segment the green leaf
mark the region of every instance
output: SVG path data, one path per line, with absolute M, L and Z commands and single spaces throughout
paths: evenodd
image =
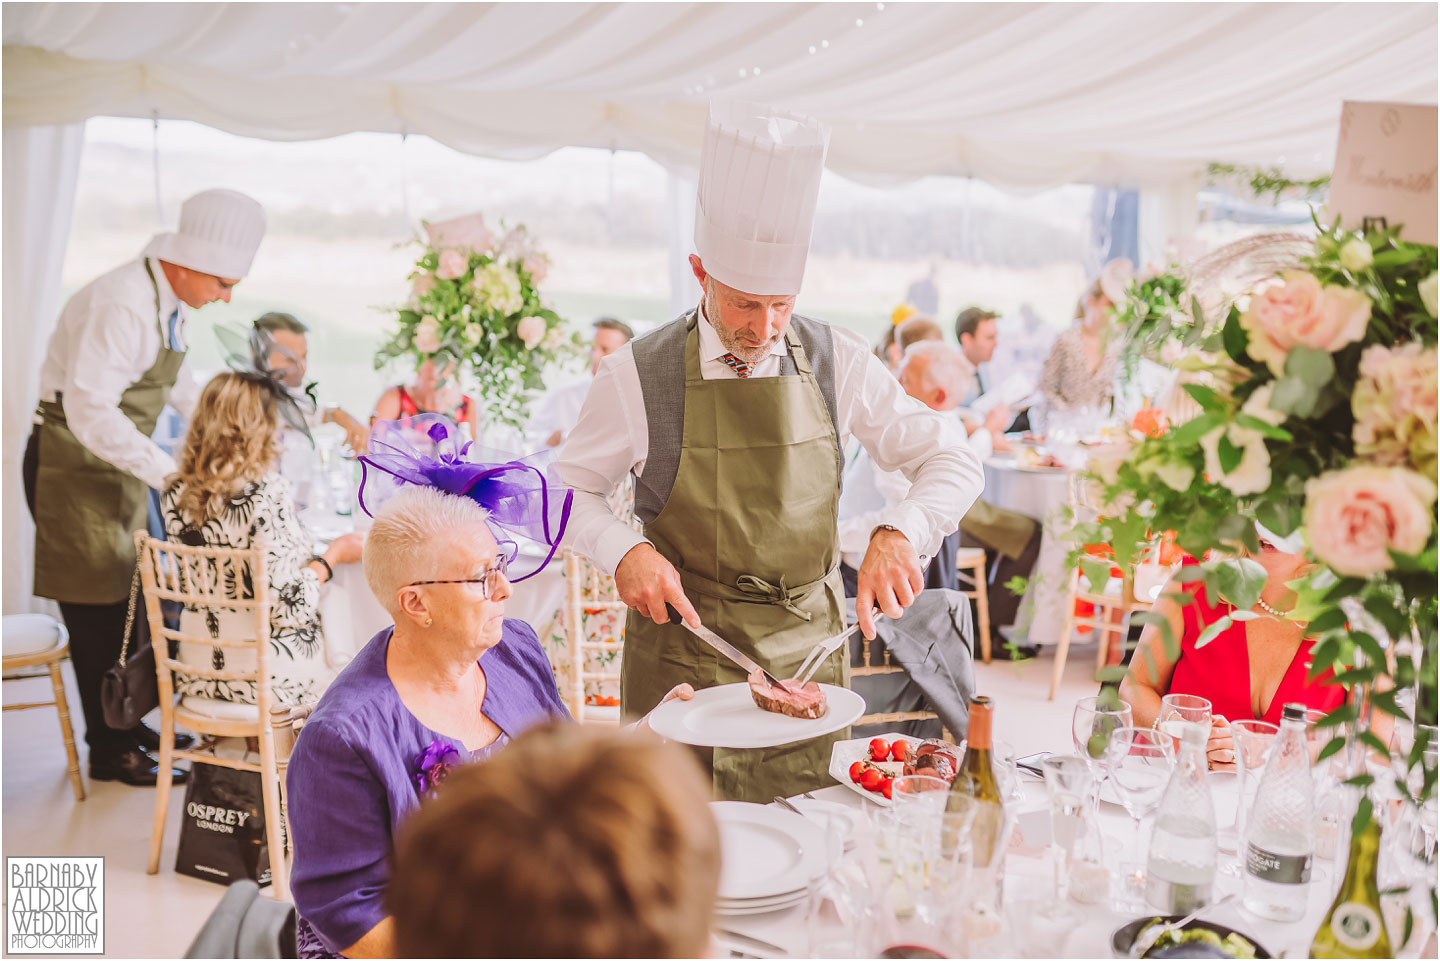
M 1368 730 L 1360 732 L 1358 736 L 1359 740 L 1372 748 L 1380 754 L 1384 756 L 1389 756 L 1389 747 L 1376 735 L 1371 731 Z
M 1363 650 L 1371 666 L 1382 666 L 1386 664 L 1386 660 L 1383 649 L 1377 640 L 1367 632 L 1353 632 L 1350 636 L 1351 640 Z
M 1195 645 L 1197 649 L 1202 648 L 1212 641 L 1231 626 L 1233 622 L 1231 616 L 1224 616 L 1211 624 L 1204 630 L 1196 640 Z
M 1337 607 L 1328 609 L 1310 622 L 1308 628 L 1310 632 L 1317 634 L 1336 629 L 1342 628 L 1346 623 L 1347 619 L 1343 610 Z
M 1169 433 L 1166 437 L 1167 446 L 1178 449 L 1188 447 L 1197 444 L 1200 438 L 1222 423 L 1222 418 L 1217 415 L 1207 413 L 1183 424 Z
M 1172 660 L 1178 660 L 1180 653 L 1180 646 L 1169 619 L 1159 612 L 1153 611 L 1144 611 L 1132 616 L 1131 623 L 1143 626 L 1153 626 L 1161 636 L 1167 656 Z M 1158 677 L 1151 664 L 1152 678 Z
M 1324 760 L 1339 752 L 1346 744 L 1344 737 L 1337 737 L 1328 742 L 1319 752 L 1316 759 L 1316 763 Z
M 1288 431 L 1250 414 L 1237 414 L 1236 425 L 1253 430 L 1268 438 L 1286 441 L 1293 441 L 1293 435 Z
M 1357 713 L 1354 704 L 1343 704 L 1321 717 L 1313 726 L 1317 729 L 1324 729 L 1339 726 L 1355 720 Z
M 1370 695 L 1370 704 L 1372 708 L 1397 718 L 1406 718 L 1405 712 L 1397 703 L 1395 699 L 1395 690 L 1371 690 Z M 1377 663 L 1383 664 L 1383 660 Z
M 1236 609 L 1229 616 L 1235 621 L 1240 622 L 1246 622 L 1258 619 L 1261 615 L 1253 611 Z
M 1322 349 L 1305 346 L 1294 346 L 1286 355 L 1284 370 L 1286 376 L 1296 378 L 1317 391 L 1327 385 L 1333 380 L 1335 373 L 1334 359 L 1330 353 Z
M 1124 665 L 1115 665 L 1101 668 L 1095 672 L 1095 681 L 1102 683 L 1117 683 L 1124 680 L 1128 670 Z
M 1392 637 L 1400 637 L 1408 631 L 1408 619 L 1404 613 L 1396 609 L 1392 602 L 1382 596 L 1369 596 L 1363 602 L 1364 609 L 1382 625 L 1387 633 Z
M 1206 579 L 1206 571 L 1204 567 L 1200 565 L 1188 565 L 1183 567 L 1173 575 L 1173 579 L 1177 582 L 1183 584 L 1192 583 Z
M 1228 474 L 1235 470 L 1241 462 L 1244 453 L 1243 449 L 1232 442 L 1227 433 L 1222 433 L 1219 438 L 1217 449 L 1218 460 L 1223 473 Z
M 1270 400 L 1270 405 L 1273 409 L 1303 418 L 1310 417 L 1314 411 L 1318 400 L 1318 391 L 1297 377 L 1285 376 L 1276 381 Z
M 1112 564 L 1110 560 L 1085 555 L 1080 558 L 1080 565 L 1083 575 L 1089 584 L 1092 593 L 1103 593 L 1105 587 L 1109 580 Z
M 1221 562 L 1215 572 L 1215 583 L 1220 594 L 1236 608 L 1243 610 L 1253 607 L 1258 600 L 1268 577 L 1266 569 L 1252 558 L 1230 558 Z M 1207 578 L 1207 586 L 1211 580 Z
M 1249 360 L 1246 350 L 1248 343 L 1249 335 L 1241 325 L 1239 319 L 1239 312 L 1232 307 L 1222 328 L 1222 339 L 1226 353 L 1234 360 L 1241 363 L 1245 363 Z
M 1225 405 L 1219 399 L 1215 389 L 1206 385 L 1191 383 L 1184 383 L 1182 388 L 1208 413 L 1224 413 Z
M 1328 670 L 1332 668 L 1340 652 L 1340 639 L 1334 635 L 1324 639 L 1312 649 L 1312 665 L 1306 678 L 1312 681 Z

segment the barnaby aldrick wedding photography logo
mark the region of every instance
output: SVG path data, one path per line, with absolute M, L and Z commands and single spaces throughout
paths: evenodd
M 11 954 L 39 955 L 56 954 L 104 954 L 105 907 L 104 888 L 104 857 L 7 857 L 5 868 L 5 950 Z

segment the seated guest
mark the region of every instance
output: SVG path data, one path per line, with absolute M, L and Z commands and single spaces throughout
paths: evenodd
M 290 314 L 281 312 L 268 312 L 254 321 L 253 328 L 261 336 L 266 347 L 265 364 L 260 369 L 273 371 L 286 386 L 293 390 L 313 390 L 315 383 L 307 385 L 303 381 L 308 368 L 308 327 Z M 368 428 L 356 418 L 337 406 L 319 405 L 307 420 L 311 427 L 327 423 L 336 423 L 345 430 L 348 444 L 357 453 L 365 452 L 368 435 Z
M 957 589 L 956 546 L 980 546 L 997 558 L 989 567 L 987 590 L 993 624 L 1000 626 L 1013 624 L 1020 600 L 1003 586 L 1013 575 L 1029 576 L 1038 557 L 1041 534 L 1040 525 L 1030 517 L 992 505 L 979 498 L 962 519 L 958 533 L 948 538 L 926 572 L 926 587 Z M 878 518 L 905 498 L 911 484 L 902 473 L 881 471 L 862 448 L 846 469 L 840 508 L 841 574 L 852 597 L 858 565 Z M 955 410 L 973 372 L 962 354 L 944 343 L 927 341 L 915 344 L 907 352 L 896 374 L 905 392 L 937 411 Z M 985 444 L 989 434 L 970 435 L 971 448 L 982 459 L 990 453 Z
M 880 342 L 874 349 L 876 356 L 880 359 L 887 369 L 893 371 L 903 357 L 904 349 L 898 342 L 898 329 L 905 321 L 918 315 L 918 309 L 907 303 L 902 303 L 893 310 L 888 324 L 885 328 Z
M 1201 696 L 1212 702 L 1213 723 L 1207 752 L 1212 766 L 1233 766 L 1233 747 L 1228 730 L 1230 720 L 1257 719 L 1278 724 L 1284 703 L 1304 703 L 1309 708 L 1329 711 L 1344 701 L 1344 688 L 1327 683 L 1329 672 L 1312 681 L 1307 678 L 1313 640 L 1302 637 L 1304 625 L 1276 615 L 1293 607 L 1295 596 L 1286 583 L 1304 575 L 1308 565 L 1297 537 L 1281 538 L 1260 528 L 1261 553 L 1252 558 L 1266 568 L 1267 576 L 1253 620 L 1238 621 L 1201 647 L 1196 642 L 1207 627 L 1235 610 L 1228 602 L 1208 596 L 1202 580 L 1186 584 L 1172 580 L 1163 590 L 1153 609 L 1167 620 L 1180 646 L 1179 658 L 1171 658 L 1157 625 L 1146 625 L 1120 690 L 1120 698 L 1131 704 L 1135 725 L 1150 726 L 1156 721 L 1164 694 L 1181 693 Z M 1180 591 L 1194 599 L 1182 606 L 1168 596 Z
M 492 465 L 463 459 L 453 424 L 435 415 L 421 415 L 412 425 L 376 424 L 360 504 L 368 512 L 377 507 L 364 547 L 366 581 L 394 623 L 371 638 L 325 693 L 297 739 L 287 775 L 289 826 L 296 844 L 292 880 L 300 956 L 388 957 L 396 954 L 393 923 L 385 904 L 392 836 L 453 765 L 484 759 L 526 729 L 551 719 L 569 719 L 547 657 L 530 625 L 503 617 L 512 577 L 523 578 L 511 569 L 517 555 L 514 540 L 498 541 L 493 530 L 527 536 L 548 528 L 551 557 L 564 533 L 565 498 L 548 488 L 542 472 L 522 460 Z M 419 451 L 403 439 L 418 432 L 430 438 L 434 447 Z M 684 684 L 666 697 L 692 695 Z
M 528 731 L 490 762 L 457 771 L 399 832 L 388 900 L 395 920 L 395 947 L 399 957 L 693 958 L 707 956 L 720 867 L 718 831 L 708 809 L 709 785 L 690 752 L 674 744 L 576 725 L 546 725 Z
M 591 382 L 586 379 L 551 390 L 545 397 L 531 424 L 531 431 L 541 439 L 547 447 L 558 448 L 578 421 L 585 397 Z M 596 320 L 590 353 L 589 377 L 594 377 L 603 358 L 619 350 L 635 336 L 630 326 L 612 317 L 605 316 Z
M 456 376 L 456 365 L 453 360 L 441 365 L 432 357 L 423 360 L 417 368 L 414 380 L 409 385 L 389 387 L 377 401 L 370 420 L 372 426 L 381 421 L 405 420 L 426 413 L 441 414 L 459 424 L 468 425 L 471 440 L 478 436 L 478 408 L 474 400 L 460 390 Z
M 998 344 L 998 313 L 973 306 L 961 311 L 956 317 L 955 330 L 961 351 L 974 370 L 974 374 L 962 403 L 962 419 L 969 434 L 984 429 L 991 435 L 991 447 L 996 450 L 1009 450 L 1009 443 L 1003 434 L 1008 431 L 1028 430 L 1028 415 L 1023 409 L 1013 420 L 1009 406 L 1002 403 L 995 404 L 980 414 L 969 415 L 965 409 L 974 407 L 993 385 L 989 383 L 990 365 Z
M 1111 403 L 1114 395 L 1120 343 L 1119 332 L 1112 324 L 1116 304 L 1123 299 L 1131 268 L 1128 260 L 1118 259 L 1107 264 L 1100 276 L 1087 289 L 1077 306 L 1076 323 L 1058 337 L 1042 370 L 1039 387 L 1048 410 L 1065 410 L 1081 407 L 1103 407 Z
M 363 540 L 356 534 L 341 535 L 319 558 L 313 552 L 314 539 L 293 510 L 290 483 L 278 474 L 280 408 L 299 423 L 299 416 L 284 387 L 256 372 L 225 371 L 213 378 L 200 394 L 178 462 L 178 471 L 169 477 L 161 501 L 167 537 L 185 545 L 247 549 L 262 535 L 268 540 L 267 571 L 271 598 L 269 663 L 274 696 L 279 704 L 296 704 L 319 697 L 332 677 L 325 661 L 318 589 L 340 564 L 360 560 Z M 181 675 L 176 678 L 176 691 L 185 697 L 256 704 L 254 681 L 221 681 Z M 188 609 L 181 613 L 181 630 L 194 635 L 220 637 L 227 620 L 235 619 L 248 633 L 249 615 Z M 239 655 L 206 645 L 181 643 L 178 659 L 205 668 L 246 668 Z M 252 668 L 254 655 L 244 652 Z
M 895 328 L 895 342 L 903 353 L 913 344 L 925 341 L 943 341 L 943 333 L 938 325 L 928 317 L 920 316 L 915 316 L 906 320 Z

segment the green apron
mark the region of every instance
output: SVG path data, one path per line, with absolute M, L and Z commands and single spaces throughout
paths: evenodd
M 148 484 L 93 454 L 74 436 L 67 424 L 60 398 L 39 403 L 38 468 L 36 482 L 35 595 L 67 603 L 97 605 L 118 603 L 128 597 L 137 558 L 132 532 L 147 527 Z M 155 293 L 156 321 L 160 331 L 160 349 L 153 365 L 121 395 L 119 409 L 147 438 L 154 430 L 186 354 L 167 347 L 157 282 L 147 259 L 144 264 Z
M 779 677 L 791 677 L 816 642 L 844 630 L 844 596 L 839 571 L 837 517 L 841 455 L 835 428 L 798 335 L 792 326 L 785 335 L 798 376 L 705 380 L 701 377 L 696 314 L 691 316 L 685 341 L 685 388 L 682 450 L 673 487 L 662 511 L 643 530 L 656 549 L 679 570 L 684 588 L 703 623 Z M 621 676 L 621 713 L 633 718 L 651 709 L 675 685 L 686 681 L 699 688 L 746 681 L 744 672 L 678 625 L 660 625 L 630 610 Z M 825 737 L 763 750 L 713 750 L 713 785 L 717 798 L 763 802 L 832 784 L 827 772 L 832 743 L 848 735 L 848 729 Z M 849 686 L 847 647 L 829 656 L 814 678 L 820 682 Z

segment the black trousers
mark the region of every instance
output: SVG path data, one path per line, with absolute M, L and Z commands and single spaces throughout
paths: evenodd
M 100 692 L 102 679 L 106 671 L 119 659 L 128 608 L 128 599 L 117 603 L 95 605 L 60 603 L 61 614 L 70 636 L 70 657 L 75 675 L 85 721 L 85 737 L 92 762 L 124 752 L 137 745 L 131 732 L 112 729 L 105 723 Z M 35 490 L 38 467 L 38 432 L 32 432 L 23 457 L 22 472 L 26 502 L 33 519 L 35 508 Z M 36 537 L 43 537 L 45 532 L 37 530 Z
M 973 536 L 960 532 L 961 546 L 983 548 L 987 557 L 987 595 L 989 603 L 991 623 L 993 627 L 1008 626 L 1015 623 L 1021 598 L 1004 587 L 1005 583 L 1017 575 L 1028 578 L 1032 575 L 1039 555 L 1042 537 L 1042 528 L 1038 523 L 1018 558 L 1012 558 Z

